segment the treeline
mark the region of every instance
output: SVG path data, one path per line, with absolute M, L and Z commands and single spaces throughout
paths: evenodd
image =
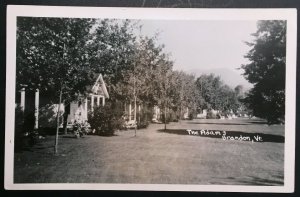
M 148 106 L 148 109 L 154 106 L 159 106 L 162 110 L 166 108 L 173 111 L 178 118 L 182 118 L 184 108 L 188 107 L 193 115 L 204 109 L 214 109 L 224 111 L 232 110 L 236 111 L 240 105 L 237 92 L 224 84 L 219 77 L 211 75 L 203 75 L 196 79 L 193 75 L 180 71 L 173 71 L 173 62 L 169 54 L 164 53 L 163 45 L 158 44 L 156 35 L 152 37 L 148 37 L 134 33 L 142 27 L 135 21 L 123 20 L 107 20 L 64 18 L 37 18 L 23 17 L 18 19 L 17 36 L 17 89 L 21 88 L 22 83 L 33 89 L 37 88 L 51 97 L 54 103 L 62 102 L 66 103 L 77 99 L 79 95 L 84 95 L 88 93 L 86 88 L 93 83 L 96 74 L 102 73 L 109 92 L 111 101 L 121 101 L 138 105 Z

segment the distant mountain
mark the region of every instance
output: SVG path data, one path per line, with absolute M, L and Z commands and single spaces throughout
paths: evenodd
M 216 76 L 220 76 L 221 80 L 226 84 L 231 87 L 234 88 L 238 85 L 242 85 L 244 88 L 244 90 L 248 90 L 253 87 L 244 77 L 237 72 L 228 68 L 214 68 L 212 69 L 192 69 L 185 72 L 192 74 L 193 74 L 197 77 L 198 77 L 203 74 L 208 74 L 212 73 Z

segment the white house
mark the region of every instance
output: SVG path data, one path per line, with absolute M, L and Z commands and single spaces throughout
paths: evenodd
M 99 74 L 94 84 L 87 90 L 88 96 L 80 98 L 79 101 L 75 101 L 66 106 L 62 104 L 60 107 L 60 115 L 61 122 L 63 122 L 63 118 L 68 112 L 68 117 L 67 122 L 71 123 L 75 121 L 86 121 L 88 118 L 88 111 L 93 111 L 94 106 L 105 105 L 105 99 L 109 98 L 109 96 L 105 83 L 101 74 Z M 26 111 L 24 110 L 31 111 L 34 115 L 35 119 L 34 128 L 37 129 L 40 127 L 56 127 L 56 119 L 58 108 L 58 104 L 49 103 L 49 100 L 42 95 L 42 93 L 40 97 L 40 91 L 37 89 L 29 95 L 26 91 L 26 85 L 20 91 L 20 103 L 21 110 Z M 28 108 L 32 108 L 28 110 Z
M 69 108 L 68 112 L 64 112 L 69 114 L 68 117 L 68 122 L 74 122 L 75 120 L 81 122 L 88 120 L 88 111 L 93 111 L 94 106 L 105 105 L 105 99 L 110 97 L 109 96 L 105 83 L 101 74 L 100 73 L 97 79 L 94 84 L 89 91 L 90 92 L 88 96 L 89 97 L 84 97 L 79 101 L 71 102 Z

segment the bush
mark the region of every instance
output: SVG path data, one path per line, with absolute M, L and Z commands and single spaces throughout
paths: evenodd
M 140 129 L 147 128 L 152 119 L 152 109 L 150 110 L 146 107 L 142 109 L 140 113 L 138 111 L 137 114 L 137 128 Z
M 207 114 L 206 118 L 209 119 L 217 119 L 218 118 L 217 115 L 218 114 L 216 114 L 211 111 L 210 110 Z
M 144 120 L 137 123 L 137 129 L 147 128 L 149 125 L 149 121 Z
M 118 109 L 121 109 L 116 106 L 116 105 L 109 102 L 106 102 L 105 106 L 98 106 L 94 108 L 94 111 L 89 113 L 89 116 L 88 121 L 91 126 L 91 130 L 95 130 L 95 134 L 109 136 L 114 135 L 114 133 L 117 129 L 121 129 L 125 122 L 123 118 L 123 112 Z
M 170 110 L 168 116 L 169 119 L 167 120 L 170 122 L 178 122 L 179 118 L 179 117 L 174 110 Z
M 15 150 L 18 151 L 22 150 L 24 147 L 29 145 L 30 146 L 34 145 L 36 141 L 36 136 L 39 134 L 35 131 L 34 130 L 34 120 L 35 122 L 34 114 L 32 113 L 26 113 L 24 114 L 20 106 L 17 106 L 15 109 Z M 25 142 L 28 141 L 28 143 Z
M 193 120 L 196 116 L 194 113 L 190 113 L 189 116 L 189 120 Z
M 22 144 L 24 134 L 23 131 L 23 113 L 20 107 L 18 107 L 20 106 L 16 107 L 15 112 L 15 150 L 19 150 L 23 148 L 23 142 Z
M 179 117 L 176 113 L 176 112 L 170 109 L 167 113 L 166 115 L 166 117 L 167 115 L 166 120 L 167 125 L 169 122 L 178 122 L 179 118 Z M 163 124 L 164 122 L 165 124 L 165 117 L 163 112 L 161 120 Z

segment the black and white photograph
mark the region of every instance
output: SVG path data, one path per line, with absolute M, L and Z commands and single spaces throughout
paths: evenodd
M 6 124 L 5 184 L 7 189 L 80 189 L 201 191 L 294 192 L 296 52 L 296 9 L 247 9 L 242 11 L 230 9 L 187 9 L 105 8 L 22 6 L 9 6 L 7 23 Z

